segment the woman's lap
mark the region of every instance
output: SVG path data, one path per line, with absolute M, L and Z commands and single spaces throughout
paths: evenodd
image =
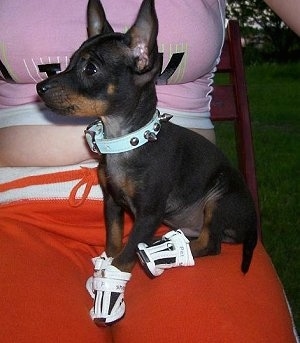
M 96 327 L 90 318 L 89 313 L 92 303 L 85 289 L 85 281 L 92 273 L 92 265 L 90 259 L 94 248 L 90 249 L 87 245 L 77 242 L 68 246 L 66 239 L 28 226 L 16 226 L 10 225 L 8 231 L 1 227 L 0 249 L 2 257 L 0 277 L 1 293 L 0 299 L 1 327 L 1 333 L 5 338 L 5 342 L 81 342 L 110 342 L 110 331 Z
M 0 310 L 1 332 L 6 342 L 76 342 L 80 343 L 91 342 L 138 342 L 149 343 L 186 341 L 191 342 L 270 342 L 274 343 L 294 342 L 291 320 L 281 284 L 269 258 L 260 242 L 257 247 L 252 264 L 248 273 L 244 275 L 240 272 L 241 245 L 223 245 L 221 255 L 197 259 L 195 267 L 177 268 L 165 271 L 163 275 L 155 279 L 149 279 L 139 265 L 134 268 L 132 278 L 125 291 L 126 315 L 119 323 L 107 328 L 99 328 L 90 320 L 89 311 L 92 306 L 92 300 L 85 288 L 85 282 L 93 272 L 92 257 L 96 256 L 104 250 L 105 237 L 101 202 L 87 200 L 78 207 L 71 209 L 67 200 L 61 201 L 27 203 L 22 202 L 0 207 L 0 249 L 1 253 L 0 276 Z M 131 223 L 127 219 L 125 231 L 128 235 Z

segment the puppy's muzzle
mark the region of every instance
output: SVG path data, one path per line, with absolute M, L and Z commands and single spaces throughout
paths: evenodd
M 57 87 L 57 82 L 51 82 L 47 79 L 37 84 L 37 87 L 36 85 L 37 92 L 42 99 L 46 94 L 47 93 L 55 88 L 56 85 Z

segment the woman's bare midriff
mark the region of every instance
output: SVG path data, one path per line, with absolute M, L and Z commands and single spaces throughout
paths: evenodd
M 0 128 L 0 166 L 13 167 L 40 166 L 57 166 L 77 164 L 92 159 L 97 159 L 98 155 L 91 152 L 85 140 L 84 133 L 86 126 L 19 126 Z

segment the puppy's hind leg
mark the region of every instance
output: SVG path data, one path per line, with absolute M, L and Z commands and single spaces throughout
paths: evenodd
M 150 246 L 144 243 L 138 243 L 138 255 L 141 262 L 149 276 L 157 276 L 163 273 L 165 269 L 181 266 L 194 266 L 194 257 L 217 254 L 220 252 L 221 244 L 221 233 L 212 231 L 212 224 L 213 216 L 216 206 L 217 199 L 206 201 L 204 210 L 199 208 L 198 210 L 204 211 L 204 223 L 199 237 L 190 242 L 181 230 L 171 231 L 166 234 L 159 240 L 150 245 Z M 215 225 L 216 229 L 221 226 Z
M 204 223 L 199 237 L 190 242 L 181 230 L 171 231 L 164 235 L 158 240 L 150 245 L 143 243 L 139 243 L 137 251 L 139 259 L 150 277 L 161 275 L 165 269 L 181 266 L 194 266 L 194 257 L 217 254 L 220 252 L 221 244 L 221 233 L 217 232 L 211 229 L 213 215 L 216 205 L 216 199 L 207 201 L 204 207 L 204 210 L 199 208 L 197 210 L 204 211 Z M 216 229 L 221 226 L 215 225 Z
M 221 249 L 221 226 L 218 219 L 216 215 L 217 209 L 217 200 L 208 200 L 203 210 L 204 214 L 203 219 L 203 224 L 200 233 L 199 237 L 195 239 L 190 242 L 190 246 L 193 257 L 198 257 L 210 255 L 216 255 L 220 253 Z
M 254 205 L 248 193 L 244 193 L 239 191 L 227 194 L 215 202 L 208 202 L 205 207 L 204 212 L 204 223 L 200 235 L 196 240 L 191 242 L 191 249 L 194 257 L 201 256 L 219 254 L 221 249 L 221 242 L 243 244 L 243 255 L 241 267 L 242 272 L 245 273 L 248 271 L 257 239 L 256 216 Z

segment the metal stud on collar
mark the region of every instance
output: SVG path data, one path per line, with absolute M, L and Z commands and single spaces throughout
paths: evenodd
M 144 133 L 144 137 L 150 142 L 156 141 L 157 139 L 156 135 L 155 133 L 148 130 Z
M 137 146 L 139 142 L 139 139 L 137 137 L 133 137 L 132 139 L 131 137 L 130 144 L 133 146 Z
M 159 121 L 162 122 L 167 122 L 174 116 L 168 113 L 162 113 L 164 114 L 159 113 L 158 116 Z

